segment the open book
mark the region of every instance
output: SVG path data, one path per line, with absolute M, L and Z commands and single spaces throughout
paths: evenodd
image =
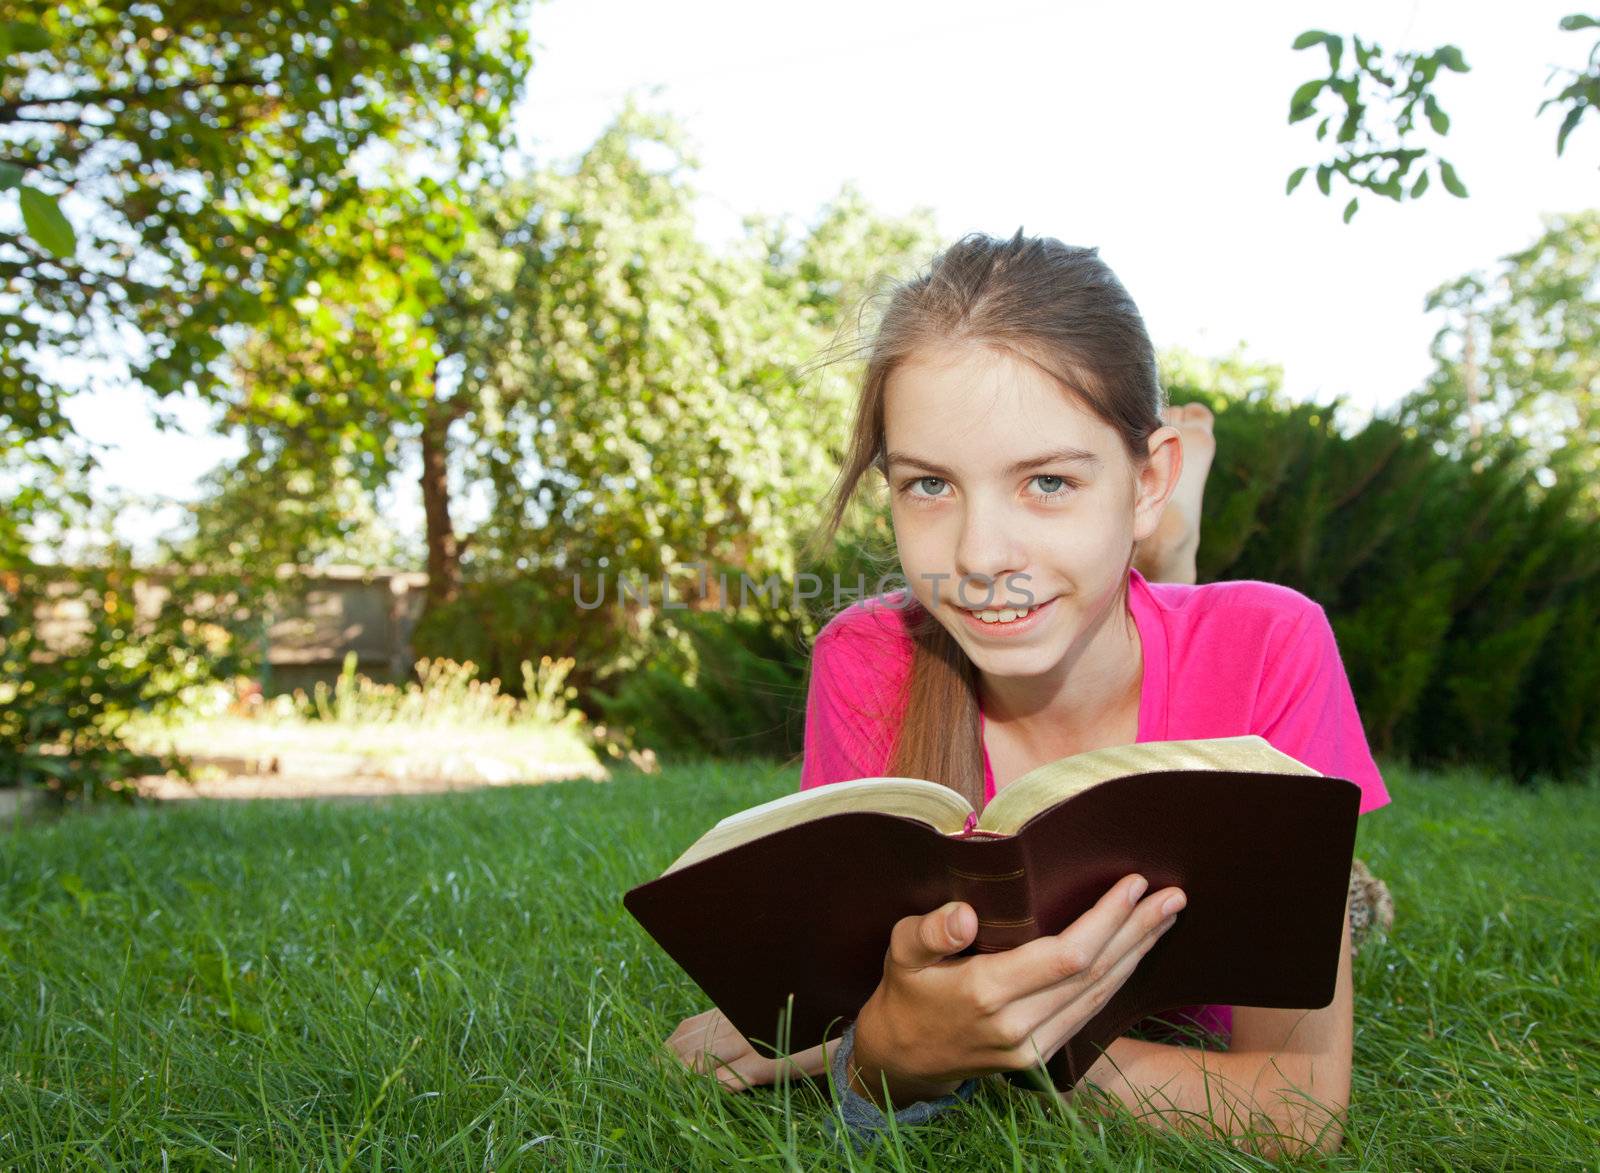
M 1332 1001 L 1360 796 L 1354 782 L 1328 778 L 1252 735 L 1217 739 L 1141 743 L 1095 750 L 1043 765 L 1003 787 L 972 826 L 972 807 L 952 789 L 917 778 L 868 778 L 802 791 L 729 816 L 708 830 L 657 878 L 626 893 L 625 906 L 747 1038 L 768 1050 L 798 1052 L 842 1031 L 877 985 L 893 923 L 960 899 L 973 905 L 980 921 L 974 951 L 999 951 L 1066 928 L 1122 876 L 1137 871 L 1157 888 L 1180 885 L 1189 897 L 1185 910 L 1106 1006 L 1048 1062 L 1056 1087 L 1071 1087 L 1109 1042 L 1154 1013 L 1198 1003 L 1315 1008 Z

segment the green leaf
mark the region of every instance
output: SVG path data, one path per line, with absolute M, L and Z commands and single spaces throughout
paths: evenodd
M 1568 112 L 1558 132 L 1557 141 L 1557 153 L 1559 157 L 1563 152 L 1566 140 L 1571 131 L 1575 129 L 1588 107 L 1580 104 L 1572 107 Z
M 1347 204 L 1343 212 L 1343 223 L 1348 224 L 1355 214 L 1358 208 L 1358 198 L 1352 197 Z
M 1304 165 L 1291 173 L 1287 183 L 1286 194 L 1292 194 L 1295 189 L 1304 178 L 1309 168 Z
M 1311 116 L 1315 109 L 1315 99 L 1325 85 L 1326 79 L 1314 79 L 1304 83 L 1296 90 L 1291 99 L 1289 123 L 1292 124 Z
M 1329 39 L 1330 34 L 1319 30 L 1307 30 L 1296 37 L 1292 45 L 1292 50 L 1302 50 L 1324 42 Z
M 1325 196 L 1330 194 L 1332 168 L 1327 164 L 1317 166 L 1317 183 L 1320 191 Z
M 33 23 L 17 21 L 0 23 L 0 55 L 41 52 L 49 48 L 51 44 L 51 37 L 43 27 Z
M 1441 159 L 1439 163 L 1439 170 L 1441 181 L 1450 193 L 1459 198 L 1464 198 L 1468 197 L 1468 191 L 1457 175 L 1455 170 L 1449 162 Z
M 23 169 L 13 164 L 5 162 L 0 162 L 0 192 L 8 191 L 19 185 L 25 173 Z
M 1445 45 L 1436 50 L 1434 55 L 1439 62 L 1447 68 L 1455 72 L 1464 73 L 1470 71 L 1470 67 L 1466 63 L 1458 47 L 1451 45 Z
M 1424 98 L 1424 106 L 1431 126 L 1435 133 L 1442 135 L 1447 134 L 1450 124 L 1450 120 L 1448 116 L 1438 105 L 1432 94 L 1427 94 Z
M 309 279 L 310 271 L 309 265 L 302 259 L 296 259 L 278 291 L 278 298 L 283 301 L 289 301 L 299 296 L 305 289 Z
M 1409 195 L 1413 199 L 1419 198 L 1427 189 L 1429 185 L 1430 179 L 1429 173 L 1424 169 L 1412 187 Z
M 1581 14 L 1574 14 L 1563 17 L 1559 22 L 1559 26 L 1562 30 L 1575 31 L 1588 27 L 1600 27 L 1600 17 L 1589 16 Z
M 76 237 L 71 224 L 60 210 L 56 198 L 24 185 L 20 192 L 21 208 L 27 232 L 43 247 L 57 257 L 72 256 L 76 248 Z

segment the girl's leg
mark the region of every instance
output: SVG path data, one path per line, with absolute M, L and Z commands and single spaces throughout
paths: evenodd
M 1215 454 L 1212 412 L 1200 402 L 1167 407 L 1163 419 L 1180 431 L 1184 462 L 1177 488 L 1167 504 L 1157 532 L 1135 547 L 1134 565 L 1148 581 L 1194 584 L 1197 578 L 1196 558 L 1200 537 L 1201 510 L 1206 480 Z

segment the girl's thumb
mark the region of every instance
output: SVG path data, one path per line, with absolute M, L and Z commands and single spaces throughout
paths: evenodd
M 967 903 L 956 902 L 944 908 L 943 924 L 948 937 L 949 952 L 954 953 L 961 951 L 971 944 L 976 935 L 977 926 L 975 913 Z

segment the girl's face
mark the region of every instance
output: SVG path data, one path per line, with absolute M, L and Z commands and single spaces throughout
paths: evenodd
M 1154 476 L 1135 469 L 1119 436 L 1037 367 L 1003 352 L 968 345 L 924 351 L 895 367 L 885 388 L 885 433 L 891 512 L 901 566 L 916 598 L 948 629 L 981 671 L 1002 676 L 1040 675 L 1081 654 L 1118 595 L 1134 543 L 1154 532 L 1169 489 L 1159 469 Z M 1029 611 L 1018 619 L 1004 614 L 1007 605 Z

